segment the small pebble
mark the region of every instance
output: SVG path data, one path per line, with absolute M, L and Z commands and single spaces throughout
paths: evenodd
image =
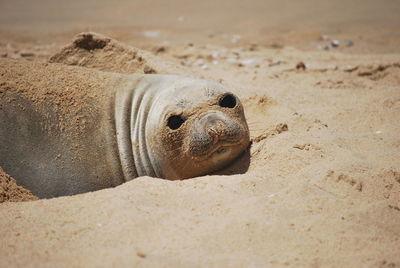
M 146 258 L 146 254 L 139 252 L 137 252 L 137 256 L 141 258 Z
M 351 40 L 350 39 L 347 43 L 347 47 L 351 47 L 354 46 L 354 42 Z
M 243 59 L 245 60 L 241 60 L 240 63 L 244 65 L 250 65 L 254 63 L 255 63 L 255 59 Z
M 269 67 L 271 67 L 279 65 L 285 63 L 284 61 L 278 60 L 277 61 L 273 61 L 268 64 Z
M 196 60 L 195 64 L 199 65 L 200 66 L 204 65 L 205 63 L 203 59 L 200 59 Z
M 249 51 L 256 51 L 258 47 L 258 44 L 256 43 L 252 43 L 251 45 L 250 43 Z
M 328 45 L 326 45 L 322 48 L 327 51 L 331 49 L 332 47 L 330 44 Z
M 352 72 L 358 69 L 358 66 L 349 66 L 351 65 L 347 66 L 344 70 L 346 72 Z
M 304 62 L 300 61 L 302 62 L 298 62 L 296 65 L 296 69 L 299 70 L 306 70 L 306 66 Z
M 340 41 L 338 40 L 332 40 L 331 43 L 332 47 L 338 47 L 340 45 Z
M 144 31 L 143 34 L 145 37 L 149 37 L 151 38 L 158 37 L 160 35 L 160 31 Z
M 237 62 L 237 59 L 235 58 L 227 58 L 226 61 L 227 62 L 233 63 Z
M 157 53 L 155 54 L 166 52 L 166 48 L 163 46 L 158 46 L 160 47 L 156 47 L 153 49 L 154 53 Z
M 147 66 L 144 66 L 143 72 L 146 74 L 154 74 L 158 72 L 151 67 L 146 65 Z
M 331 38 L 327 35 L 321 35 L 320 39 L 324 41 L 329 41 L 330 39 Z
M 236 34 L 237 35 L 233 35 L 231 39 L 231 43 L 237 43 L 241 38 L 241 36 Z
M 216 51 L 213 51 L 211 54 L 212 58 L 217 59 L 219 56 L 220 58 L 220 52 Z
M 35 54 L 32 52 L 31 52 L 24 51 L 20 53 L 20 56 L 23 57 L 33 57 Z

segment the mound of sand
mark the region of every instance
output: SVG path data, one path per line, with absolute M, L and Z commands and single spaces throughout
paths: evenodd
M 123 73 L 139 73 L 152 74 L 156 73 L 171 74 L 181 74 L 185 72 L 176 65 L 170 63 L 155 56 L 149 52 L 140 49 L 125 45 L 117 41 L 96 33 L 89 32 L 85 32 L 77 35 L 70 44 L 61 49 L 62 50 L 50 57 L 49 62 L 54 63 L 62 63 L 68 65 L 85 66 L 83 67 L 93 68 L 104 71 Z
M 13 202 L 28 201 L 35 200 L 39 199 L 35 196 L 28 190 L 22 187 L 17 185 L 16 180 L 3 171 L 5 170 L 3 170 L 0 166 L 0 203 L 5 202 Z

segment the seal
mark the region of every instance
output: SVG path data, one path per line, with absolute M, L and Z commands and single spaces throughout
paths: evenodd
M 140 176 L 149 176 L 173 180 L 190 178 L 207 174 L 225 167 L 247 149 L 249 144 L 249 132 L 241 102 L 229 89 L 216 82 L 173 75 L 139 74 L 126 75 L 102 72 L 91 69 L 53 64 L 43 64 L 9 60 L 0 60 L 0 166 L 23 186 L 39 197 L 52 197 L 76 194 L 115 186 Z

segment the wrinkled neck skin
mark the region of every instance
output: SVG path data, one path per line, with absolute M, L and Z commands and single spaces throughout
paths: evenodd
M 148 114 L 153 102 L 154 97 L 159 90 L 154 81 L 150 82 L 144 75 L 132 75 L 130 80 L 126 75 L 126 80 L 120 88 L 115 92 L 115 126 L 120 162 L 125 181 L 131 180 L 139 176 L 144 176 L 161 177 L 162 174 L 148 149 L 149 147 L 146 137 L 147 133 Z
M 221 168 L 230 162 L 248 147 L 249 141 L 249 133 L 242 106 L 238 98 L 238 103 L 234 109 L 218 107 L 218 99 L 228 91 L 220 84 L 209 81 L 171 75 L 128 75 L 124 77 L 123 85 L 118 88 L 115 94 L 115 125 L 119 156 L 124 177 L 128 181 L 139 176 L 149 176 L 170 179 L 181 179 L 203 175 Z M 167 126 L 168 118 L 172 115 L 182 115 L 186 120 L 179 129 L 173 130 Z

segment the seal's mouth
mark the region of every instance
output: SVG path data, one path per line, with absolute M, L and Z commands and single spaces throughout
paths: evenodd
M 219 159 L 226 159 L 234 150 L 236 148 L 242 147 L 243 141 L 238 141 L 240 142 L 228 143 L 224 143 L 217 145 L 219 146 L 214 146 L 207 152 L 206 152 L 200 156 L 196 157 L 198 162 L 206 161 L 210 159 L 218 160 Z
M 226 161 L 228 159 L 232 158 L 232 154 L 234 149 L 230 145 L 229 147 L 225 146 L 222 146 L 209 155 L 208 159 L 211 159 L 212 161 L 217 163 Z
M 222 147 L 220 148 L 213 153 L 214 154 L 221 154 L 227 152 L 227 148 L 226 147 Z
M 225 153 L 233 147 L 236 146 L 237 146 L 241 143 L 236 143 L 232 144 L 226 145 L 228 144 L 226 144 L 218 146 L 217 147 L 212 149 L 206 156 L 212 156 L 217 154 L 221 154 Z

